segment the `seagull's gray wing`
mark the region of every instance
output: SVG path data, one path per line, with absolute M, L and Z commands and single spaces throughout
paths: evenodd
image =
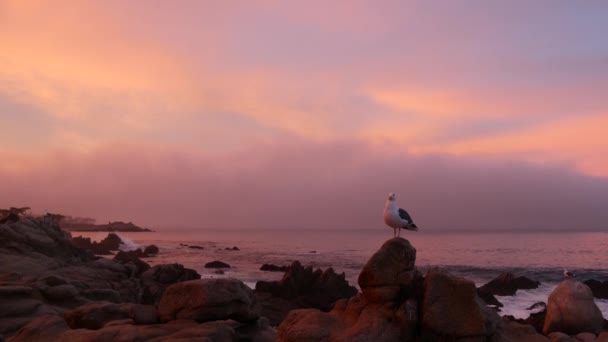
M 412 218 L 411 217 L 405 209 L 399 208 L 398 210 L 400 218 L 404 220 L 408 221 L 408 223 L 412 224 L 413 222 Z

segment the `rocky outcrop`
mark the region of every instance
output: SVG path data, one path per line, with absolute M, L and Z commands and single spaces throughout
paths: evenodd
M 90 238 L 78 237 L 74 237 L 72 240 L 73 244 L 78 247 L 91 252 L 98 255 L 107 255 L 112 254 L 113 251 L 117 251 L 123 243 L 119 236 L 113 233 L 109 233 L 108 236 L 99 242 L 92 241 Z
M 515 295 L 516 291 L 522 289 L 534 289 L 540 287 L 540 282 L 532 280 L 523 276 L 516 277 L 513 273 L 508 272 L 501 274 L 497 277 L 479 288 L 479 292 L 502 296 L 508 296 Z
M 554 332 L 560 332 L 568 334 L 576 334 L 584 332 L 589 332 L 597 334 L 601 331 L 604 320 L 601 312 L 594 301 L 592 291 L 587 285 L 573 279 L 566 279 L 560 283 L 556 289 L 550 294 L 547 305 L 547 311 L 543 328 L 543 333 L 548 334 Z
M 146 304 L 158 304 L 163 293 L 167 287 L 175 283 L 192 280 L 200 279 L 201 275 L 194 270 L 186 268 L 179 264 L 165 264 L 161 265 L 157 265 L 144 272 L 139 276 L 141 280 L 141 286 L 143 289 L 142 293 L 141 303 Z
M 183 319 L 202 322 L 231 319 L 242 322 L 256 321 L 260 316 L 261 308 L 252 290 L 240 281 L 232 279 L 198 279 L 179 283 L 169 286 L 163 294 L 158 307 L 158 311 L 161 321 L 165 322 Z
M 134 251 L 120 251 L 114 256 L 113 260 L 123 265 L 128 266 L 132 270 L 131 275 L 134 276 L 138 275 L 150 269 L 150 265 L 139 258 L 148 256 L 140 249 L 138 249 Z
M 431 269 L 424 278 L 415 268 L 415 260 L 416 252 L 409 242 L 401 238 L 393 238 L 385 243 L 372 257 L 364 267 L 359 277 L 359 282 L 362 292 L 348 299 L 339 300 L 329 313 L 314 309 L 300 309 L 291 311 L 278 328 L 278 341 L 481 341 L 505 342 L 510 341 L 549 341 L 546 337 L 536 333 L 533 327 L 502 319 L 478 297 L 474 283 L 465 279 L 452 276 L 439 269 Z
M 279 324 L 289 311 L 298 308 L 316 308 L 327 312 L 338 299 L 347 298 L 356 294 L 357 290 L 346 281 L 344 273 L 338 274 L 331 268 L 324 270 L 318 269 L 314 270 L 311 266 L 305 268 L 296 260 L 289 268 L 280 281 L 257 281 L 255 292 L 263 306 L 263 315 L 269 318 L 272 324 Z

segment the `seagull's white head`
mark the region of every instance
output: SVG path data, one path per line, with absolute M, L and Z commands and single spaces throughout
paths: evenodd
M 386 198 L 390 201 L 394 201 L 396 200 L 396 196 L 395 193 L 389 193 L 388 198 Z

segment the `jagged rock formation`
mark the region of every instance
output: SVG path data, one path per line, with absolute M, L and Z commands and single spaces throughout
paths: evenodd
M 305 268 L 296 260 L 288 269 L 280 281 L 257 281 L 255 292 L 263 306 L 262 314 L 270 319 L 271 324 L 277 325 L 283 320 L 289 311 L 298 308 L 316 308 L 325 311 L 329 311 L 337 300 L 355 295 L 358 289 L 349 285 L 344 274 L 337 274 L 331 267 L 323 271 L 319 269 L 315 270 L 310 266 Z
M 363 292 L 351 298 L 338 301 L 329 313 L 314 309 L 292 310 L 278 328 L 278 341 L 479 341 L 513 341 L 514 336 L 519 341 L 547 341 L 546 337 L 536 333 L 533 327 L 522 326 L 517 323 L 502 319 L 478 297 L 474 283 L 465 279 L 454 277 L 439 269 L 430 270 L 424 278 L 415 268 L 416 249 L 407 241 L 401 238 L 393 238 L 385 243 L 372 257 L 364 267 L 359 277 L 359 284 Z

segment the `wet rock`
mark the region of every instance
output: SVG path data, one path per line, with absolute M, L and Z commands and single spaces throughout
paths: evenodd
M 478 296 L 488 305 L 493 306 L 497 308 L 497 311 L 500 311 L 500 308 L 504 306 L 493 294 L 489 292 L 487 288 L 485 289 L 478 288 L 477 291 Z
M 121 320 L 130 319 L 137 324 L 153 324 L 158 322 L 156 307 L 149 305 L 143 305 L 130 303 L 120 304 L 98 302 L 84 305 L 64 313 L 64 319 L 72 329 L 82 328 L 95 330 L 103 328 L 108 322 Z
M 509 272 L 501 274 L 497 277 L 479 288 L 479 292 L 486 294 L 489 294 L 503 296 L 514 295 L 518 289 L 534 289 L 539 287 L 540 282 L 535 281 L 523 276 L 515 277 L 512 273 Z
M 560 332 L 555 332 L 548 334 L 548 336 L 551 342 L 576 342 L 576 340 L 568 335 Z
M 554 291 L 550 294 L 547 305 L 547 312 L 543 328 L 543 333 L 548 334 L 554 332 L 561 332 L 569 334 L 576 334 L 584 332 L 590 332 L 596 334 L 600 332 L 602 328 L 604 319 L 601 312 L 595 303 L 593 297 L 591 290 L 587 285 L 573 279 L 566 279 L 560 283 Z
M 135 269 L 133 276 L 140 274 L 150 269 L 150 265 L 139 258 L 147 256 L 141 249 L 138 249 L 133 251 L 120 251 L 114 256 L 113 260 L 118 262 L 124 265 L 132 265 Z
M 225 248 L 225 250 L 230 251 L 237 251 L 241 250 L 237 247 L 235 246 L 231 248 L 229 247 Z
M 496 332 L 491 338 L 491 342 L 548 342 L 550 339 L 540 334 L 532 327 L 530 325 L 522 324 L 503 318 L 498 325 Z
M 230 319 L 243 322 L 254 321 L 260 317 L 261 308 L 252 290 L 240 281 L 233 279 L 202 279 L 178 283 L 168 287 L 163 294 L 158 307 L 158 311 L 161 321 L 165 322 L 178 319 L 194 320 L 201 322 Z
M 146 256 L 150 256 L 157 255 L 159 252 L 159 248 L 155 245 L 151 244 L 153 245 L 146 246 L 143 252 Z
M 604 299 L 608 299 L 608 281 L 601 282 L 594 279 L 590 279 L 583 282 L 591 289 L 591 290 L 595 298 Z
M 109 233 L 106 238 L 105 238 L 99 242 L 95 242 L 88 238 L 80 237 L 76 237 L 72 238 L 72 243 L 76 246 L 83 249 L 88 250 L 95 254 L 102 255 L 109 255 L 114 251 L 119 250 L 120 246 L 124 244 L 124 243 L 119 236 L 113 233 Z
M 194 270 L 185 268 L 185 267 L 179 264 L 164 264 L 160 265 L 157 265 L 140 274 L 141 283 L 143 290 L 143 294 L 141 300 L 142 304 L 157 304 L 159 301 L 165 289 L 172 284 L 189 280 L 200 279 L 201 275 Z
M 204 249 L 204 247 L 195 245 L 190 245 L 192 246 L 188 246 L 188 248 L 193 249 L 200 249 L 200 250 Z M 186 246 L 188 245 L 183 245 Z
M 298 261 L 294 261 L 280 281 L 257 281 L 255 290 L 262 302 L 263 308 L 263 315 L 271 318 L 271 324 L 277 324 L 276 318 L 284 318 L 288 311 L 294 308 L 316 308 L 325 311 L 329 311 L 332 307 L 333 303 L 339 299 L 351 297 L 357 293 L 357 290 L 346 281 L 344 273 L 338 275 L 331 267 L 324 271 L 320 269 L 313 270 L 311 266 L 304 268 Z M 285 305 L 285 300 L 291 303 Z M 275 311 L 278 307 L 279 311 Z
M 285 272 L 289 270 L 289 266 L 279 266 L 272 264 L 263 264 L 260 268 L 260 270 L 264 271 L 275 272 Z
M 205 268 L 230 268 L 230 265 L 226 263 L 219 261 L 216 260 L 216 261 L 209 262 L 204 265 Z

